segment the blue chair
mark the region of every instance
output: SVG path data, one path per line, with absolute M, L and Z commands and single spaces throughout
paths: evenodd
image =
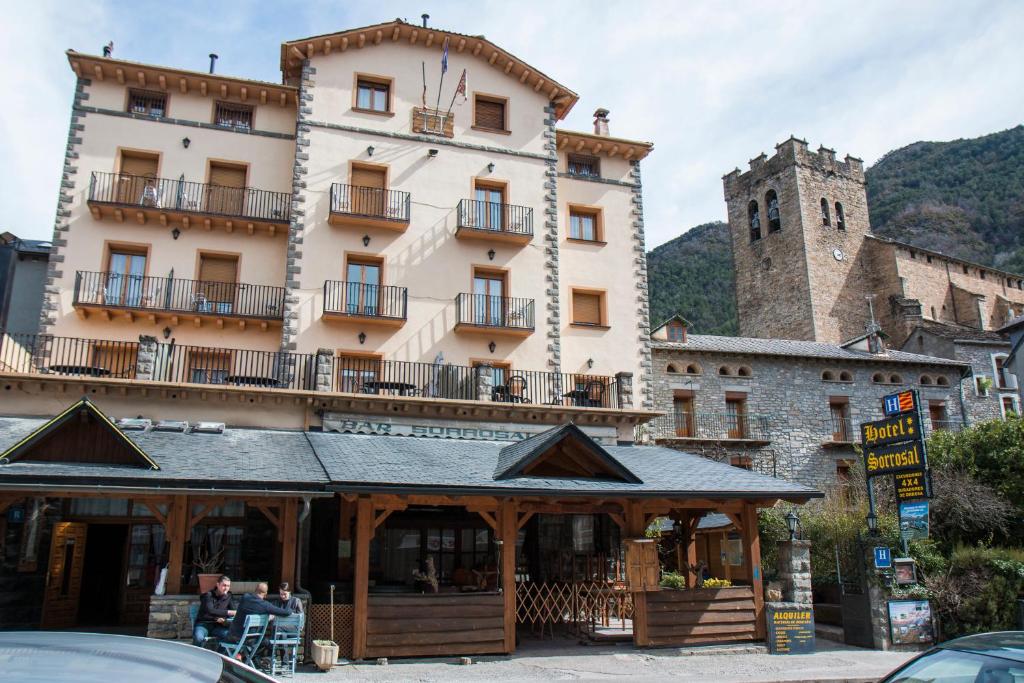
M 189 617 L 192 630 L 194 631 L 200 605 L 195 603 L 189 605 Z M 216 644 L 217 639 L 211 635 L 208 635 L 201 647 L 207 648 L 212 644 Z
M 273 620 L 270 636 L 264 642 L 270 645 L 270 675 L 287 674 L 294 675 L 304 622 L 304 614 L 299 613 L 286 617 L 277 617 Z M 278 664 L 278 652 L 281 656 L 280 664 Z
M 255 668 L 253 657 L 263 640 L 269 621 L 269 615 L 246 615 L 242 634 L 237 642 L 221 641 L 219 647 L 227 657 L 234 658 L 241 654 L 243 662 Z

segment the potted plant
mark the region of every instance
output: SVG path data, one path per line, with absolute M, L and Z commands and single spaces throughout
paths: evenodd
M 216 585 L 220 574 L 220 570 L 223 557 L 223 548 L 211 554 L 207 548 L 200 547 L 195 554 L 193 564 L 198 571 L 197 575 L 199 587 L 199 593 L 202 594 L 213 589 Z

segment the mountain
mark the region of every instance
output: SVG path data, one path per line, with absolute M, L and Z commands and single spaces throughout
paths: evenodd
M 942 142 L 918 142 L 888 153 L 866 172 L 868 201 L 873 233 L 1012 272 L 1024 273 L 1024 125 L 975 139 Z M 648 253 L 651 317 L 654 326 L 676 312 L 688 318 L 695 333 L 737 335 L 733 274 L 727 224 L 713 221 L 693 228 Z

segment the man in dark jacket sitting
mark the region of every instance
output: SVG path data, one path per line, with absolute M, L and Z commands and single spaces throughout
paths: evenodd
M 246 617 L 251 614 L 260 615 L 283 616 L 290 616 L 293 612 L 286 608 L 278 607 L 266 600 L 269 588 L 267 583 L 262 582 L 257 585 L 255 593 L 246 593 L 240 601 L 228 634 L 224 640 L 237 643 L 243 635 Z
M 235 615 L 235 610 L 229 609 L 232 596 L 230 592 L 231 579 L 227 575 L 222 575 L 213 589 L 201 595 L 199 608 L 194 625 L 193 636 L 193 643 L 197 646 L 202 647 L 208 637 L 213 637 L 219 640 L 227 636 L 228 632 L 227 619 Z

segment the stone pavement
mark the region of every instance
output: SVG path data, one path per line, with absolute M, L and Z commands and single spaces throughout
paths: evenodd
M 454 658 L 392 660 L 385 666 L 370 662 L 338 666 L 326 674 L 305 666 L 295 681 L 412 681 L 423 682 L 476 681 L 604 680 L 655 681 L 667 680 L 730 683 L 821 681 L 850 683 L 876 680 L 913 656 L 909 653 L 884 652 L 861 649 L 821 640 L 817 641 L 818 651 L 812 655 L 772 656 L 759 646 L 636 650 L 629 644 L 581 646 L 567 640 L 550 642 L 528 642 L 512 657 L 475 657 L 471 665 L 462 665 Z

